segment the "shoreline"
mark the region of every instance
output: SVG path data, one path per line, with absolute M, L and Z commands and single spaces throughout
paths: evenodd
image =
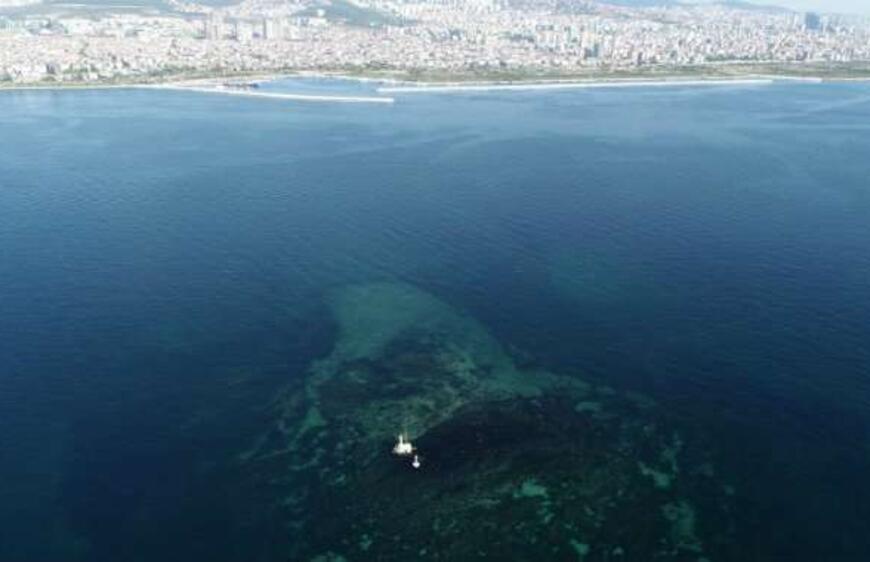
M 205 78 L 180 82 L 113 84 L 78 84 L 56 85 L 29 85 L 0 87 L 0 92 L 69 91 L 128 90 L 158 90 L 202 93 L 308 102 L 395 104 L 395 98 L 384 96 L 355 96 L 319 94 L 303 94 L 288 92 L 264 92 L 252 90 L 227 88 L 221 85 L 228 80 L 221 78 Z M 247 81 L 253 83 L 265 83 L 293 77 L 295 75 L 263 75 L 265 76 L 248 77 Z M 241 80 L 241 78 L 233 78 L 232 80 Z
M 8 86 L 0 86 L 0 92 L 29 91 L 56 91 L 79 90 L 98 90 L 121 89 L 134 89 L 149 85 L 145 84 L 130 83 L 128 84 L 105 84 L 95 83 L 93 84 L 55 84 L 49 85 L 31 84 L 27 84 Z
M 325 71 L 300 71 L 296 72 L 205 76 L 186 79 L 182 77 L 166 81 L 117 83 L 71 83 L 0 85 L 0 92 L 143 89 L 156 89 L 237 95 L 296 101 L 356 103 L 394 103 L 396 98 L 383 96 L 352 96 L 321 94 L 297 94 L 290 92 L 262 92 L 224 87 L 227 82 L 244 82 L 260 84 L 289 79 L 327 79 L 379 84 L 374 93 L 381 94 L 436 93 L 576 89 L 695 87 L 762 86 L 782 83 L 824 84 L 833 83 L 870 83 L 870 77 L 802 76 L 769 73 L 728 76 L 714 75 L 693 77 L 682 74 L 664 75 L 653 77 L 579 77 L 563 77 L 557 78 L 535 77 L 498 80 L 476 79 L 438 80 L 418 80 L 411 77 L 364 75 Z
M 767 85 L 772 85 L 777 81 L 771 78 L 723 79 L 706 79 L 686 80 L 682 79 L 640 80 L 610 80 L 531 82 L 526 83 L 516 82 L 499 83 L 497 82 L 437 84 L 431 83 L 422 83 L 416 86 L 408 86 L 385 87 L 378 88 L 378 92 L 385 93 L 443 93 L 466 92 L 542 90 L 577 89 L 632 88 L 645 87 L 709 87 Z
M 148 89 L 202 93 L 284 100 L 308 102 L 380 104 L 393 104 L 396 99 L 391 97 L 327 95 L 286 93 L 280 92 L 263 92 L 241 89 L 234 89 L 223 87 L 189 86 L 178 84 L 141 85 L 138 89 Z

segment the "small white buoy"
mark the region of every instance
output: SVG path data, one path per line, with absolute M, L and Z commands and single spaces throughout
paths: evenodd
M 399 434 L 397 442 L 393 449 L 393 453 L 399 456 L 408 456 L 412 454 L 415 450 L 411 442 L 405 438 L 404 434 Z
M 421 467 L 421 462 L 418 455 L 414 455 L 414 456 L 413 460 L 411 464 L 413 468 L 418 469 Z

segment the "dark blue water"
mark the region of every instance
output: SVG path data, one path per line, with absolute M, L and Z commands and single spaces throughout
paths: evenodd
M 870 87 L 845 84 L 703 89 L 656 89 L 406 96 L 392 106 L 313 104 L 157 91 L 8 92 L 0 94 L 0 560 L 242 560 L 259 533 L 234 517 L 233 506 L 247 501 L 224 469 L 258 432 L 273 394 L 331 348 L 336 329 L 321 298 L 333 288 L 374 281 L 408 282 L 479 318 L 503 344 L 533 364 L 654 397 L 669 411 L 712 435 L 736 488 L 740 560 L 860 561 L 870 558 L 870 200 Z M 348 92 L 364 92 L 372 86 L 349 85 Z

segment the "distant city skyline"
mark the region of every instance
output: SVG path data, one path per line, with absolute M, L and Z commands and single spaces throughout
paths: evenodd
M 772 6 L 784 8 L 800 12 L 812 11 L 822 13 L 833 13 L 854 14 L 870 16 L 870 0 L 732 0 L 736 1 L 743 1 L 763 6 Z M 725 2 L 729 0 L 678 0 L 681 2 L 689 4 L 716 3 Z M 606 3 L 607 0 L 600 0 Z
M 582 77 L 643 74 L 704 76 L 790 72 L 793 66 L 804 65 L 827 76 L 870 76 L 870 19 L 845 22 L 802 15 L 814 0 L 758 0 L 764 2 L 784 1 L 800 11 L 746 9 L 745 4 L 698 5 L 672 11 L 664 22 L 648 7 L 663 0 L 624 0 L 620 7 L 592 6 L 589 11 L 568 12 L 554 9 L 553 0 L 521 3 L 379 0 L 360 3 L 352 10 L 338 2 L 331 6 L 315 0 L 244 0 L 215 10 L 186 3 L 173 4 L 184 12 L 168 10 L 156 16 L 148 11 L 99 11 L 63 6 L 48 19 L 44 9 L 29 14 L 22 10 L 0 14 L 0 87 L 40 84 L 77 84 L 167 81 L 198 77 L 219 77 L 231 74 L 342 71 L 406 77 L 422 76 L 457 80 L 507 76 Z M 91 5 L 108 0 L 81 0 Z M 134 0 L 144 5 L 160 0 Z M 838 7 L 847 7 L 848 0 L 839 0 Z M 20 3 L 40 0 L 0 0 Z
M 867 0 L 776 0 L 768 2 L 756 0 L 756 3 L 767 3 L 777 5 L 794 10 L 807 11 L 811 10 L 828 13 L 834 12 L 845 13 L 852 13 L 866 15 L 870 15 L 870 2 Z

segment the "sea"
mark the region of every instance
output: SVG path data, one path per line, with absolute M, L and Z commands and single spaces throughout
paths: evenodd
M 862 83 L 778 83 L 693 87 L 396 93 L 394 104 L 310 102 L 151 89 L 0 91 L 0 561 L 134 561 L 546 560 L 863 562 L 870 559 L 870 87 Z M 662 510 L 626 500 L 619 536 L 577 523 L 570 546 L 552 529 L 572 518 L 568 510 L 547 515 L 527 544 L 553 543 L 550 557 L 514 548 L 512 557 L 460 545 L 475 538 L 461 533 L 422 549 L 420 533 L 377 543 L 382 527 L 398 538 L 402 520 L 381 521 L 374 507 L 361 544 L 339 528 L 306 551 L 296 544 L 341 518 L 307 503 L 301 517 L 269 508 L 275 476 L 302 470 L 299 457 L 270 456 L 268 477 L 240 461 L 276 421 L 276 403 L 310 381 L 348 345 L 348 297 L 360 312 L 355 330 L 377 332 L 407 309 L 403 325 L 423 325 L 431 314 L 498 349 L 523 377 L 545 371 L 615 396 L 641 396 L 652 405 L 645 417 L 700 437 L 707 464 L 695 469 L 675 466 L 666 479 L 639 461 L 638 482 L 651 473 L 650 494 L 676 494 L 669 477 L 703 474 L 726 492 L 727 515 L 707 520 L 686 490 Z M 512 457 L 500 464 L 499 486 L 517 485 L 508 510 L 518 526 L 493 530 L 488 544 L 520 540 L 528 501 L 555 505 L 558 481 L 584 482 L 586 464 L 547 449 L 548 462 L 534 465 L 535 480 L 511 481 Z M 297 77 L 265 84 L 262 91 L 377 96 L 378 83 Z M 325 407 L 303 420 L 287 414 L 283 425 L 308 424 L 283 440 L 299 444 L 306 431 L 345 417 Z M 457 464 L 425 465 L 415 490 L 439 487 Z M 662 514 L 675 525 L 670 539 L 629 534 Z M 621 467 L 635 466 L 631 450 L 601 443 L 591 450 Z M 414 503 L 413 514 L 466 492 L 459 486 Z M 566 413 L 540 399 L 536 417 L 557 424 Z M 536 432 L 511 434 L 511 451 L 535 447 Z M 580 419 L 558 438 L 567 451 L 584 430 Z M 446 409 L 416 436 L 422 442 L 451 418 Z M 347 505 L 375 492 L 360 484 L 341 492 Z M 366 463 L 393 463 L 388 443 Z M 620 424 L 632 415 L 625 411 L 589 424 Z M 391 557 L 400 542 L 414 547 L 414 556 Z M 328 389 L 354 408 L 346 386 Z M 317 455 L 334 453 L 328 438 L 316 444 Z M 487 437 L 494 415 L 474 421 Z M 669 551 L 646 548 L 673 539 Z M 695 441 L 687 436 L 676 449 L 689 450 Z M 304 496 L 313 479 L 295 485 Z M 474 493 L 489 494 L 484 477 Z M 439 518 L 455 509 L 442 502 Z M 431 437 L 430 448 L 451 443 Z

